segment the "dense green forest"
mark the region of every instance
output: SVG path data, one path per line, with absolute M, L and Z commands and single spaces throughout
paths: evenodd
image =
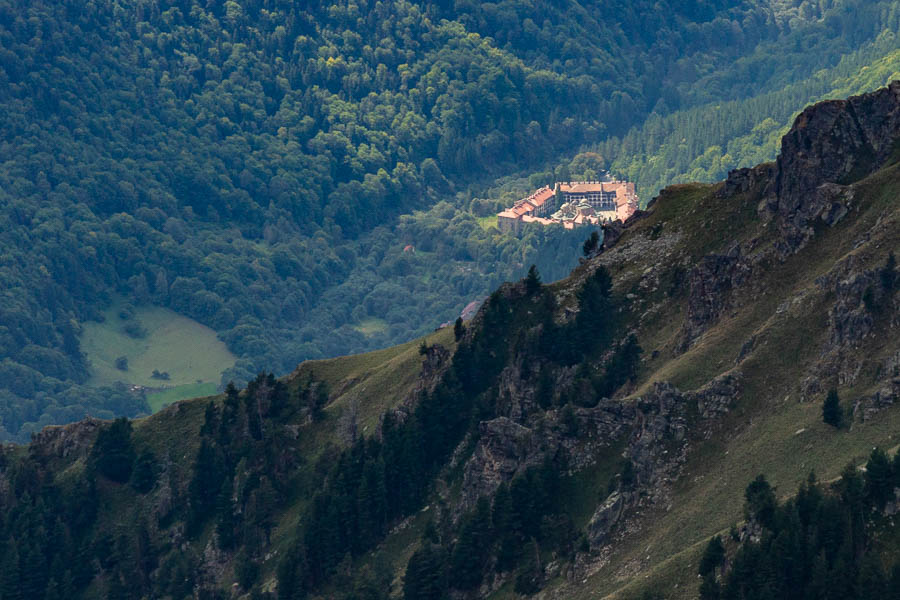
M 591 148 L 604 157 L 615 172 L 638 183 L 640 193 L 645 197 L 670 184 L 697 181 L 717 181 L 723 179 L 731 169 L 751 166 L 773 159 L 779 149 L 781 138 L 790 127 L 799 105 L 812 101 L 843 97 L 879 87 L 900 77 L 900 53 L 897 49 L 898 31 L 896 22 L 873 41 L 846 55 L 834 67 L 820 70 L 787 83 L 781 88 L 745 99 L 715 102 L 665 115 L 654 113 L 640 126 L 634 128 L 622 137 L 613 137 Z
M 774 93 L 802 75 L 831 69 L 860 48 L 876 48 L 851 65 L 873 62 L 899 26 L 892 2 L 837 1 L 551 2 L 317 2 L 97 0 L 93 2 L 2 0 L 0 4 L 0 284 L 0 437 L 22 440 L 39 427 L 91 414 L 135 416 L 149 410 L 144 400 L 125 389 L 91 389 L 90 367 L 79 345 L 80 324 L 97 317 L 115 296 L 168 307 L 215 329 L 240 359 L 222 378 L 246 381 L 262 368 L 284 373 L 303 359 L 359 351 L 403 341 L 455 318 L 461 308 L 537 262 L 547 280 L 559 277 L 575 263 L 585 232 L 527 231 L 517 239 L 482 227 L 482 218 L 538 180 L 592 175 L 596 165 L 575 157 L 582 148 L 600 148 L 600 161 L 637 180 L 646 198 L 663 181 L 694 173 L 705 177 L 773 148 L 771 136 L 745 141 L 749 150 L 697 171 L 689 162 L 733 132 L 722 127 L 697 127 L 688 152 L 659 145 L 659 121 L 672 118 L 674 135 L 708 116 L 708 110 L 684 121 L 684 112 L 729 98 L 738 112 L 763 93 Z M 777 125 L 823 89 L 801 88 L 780 101 Z M 628 165 L 631 155 L 647 166 L 675 154 L 677 161 L 650 173 Z M 743 127 L 754 128 L 770 105 L 760 101 Z M 374 319 L 374 331 L 361 331 L 359 324 Z M 858 81 L 862 89 L 884 82 Z

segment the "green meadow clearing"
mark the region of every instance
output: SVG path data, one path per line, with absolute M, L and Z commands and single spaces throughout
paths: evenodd
M 371 317 L 360 321 L 356 326 L 352 327 L 357 331 L 368 337 L 380 333 L 387 331 L 388 327 L 387 321 L 375 317 Z
M 89 384 L 98 386 L 121 382 L 131 385 L 165 389 L 148 395 L 148 401 L 154 412 L 166 405 L 181 399 L 214 394 L 223 371 L 235 363 L 236 358 L 217 337 L 213 330 L 193 320 L 161 307 L 141 307 L 134 309 L 134 318 L 122 319 L 119 315 L 124 303 L 116 302 L 104 313 L 105 321 L 83 323 L 81 345 L 91 364 L 91 376 Z M 145 332 L 143 337 L 131 337 L 124 328 L 136 320 Z M 116 367 L 116 359 L 125 356 L 129 367 L 124 371 Z M 162 380 L 151 377 L 154 370 L 169 373 L 169 380 Z

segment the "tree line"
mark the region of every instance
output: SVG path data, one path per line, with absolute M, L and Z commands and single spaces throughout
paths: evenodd
M 757 537 L 741 542 L 734 551 L 726 552 L 721 538 L 712 538 L 700 563 L 700 597 L 704 600 L 722 600 L 782 597 L 828 599 L 894 598 L 900 593 L 900 568 L 886 533 L 891 529 L 891 518 L 883 512 L 887 505 L 896 502 L 895 489 L 900 487 L 900 455 L 891 460 L 882 449 L 874 448 L 862 472 L 852 463 L 844 469 L 839 480 L 829 485 L 820 484 L 813 474 L 800 486 L 795 497 L 779 503 L 769 482 L 761 475 L 748 485 L 745 494 L 745 512 L 750 524 L 759 528 Z

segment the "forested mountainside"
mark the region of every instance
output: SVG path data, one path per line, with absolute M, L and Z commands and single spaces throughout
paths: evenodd
M 815 73 L 821 81 L 779 97 L 778 125 L 808 101 L 837 88 L 846 94 L 882 85 L 896 68 L 896 57 L 886 50 L 898 29 L 897 9 L 890 1 L 668 2 L 352 2 L 46 1 L 3 0 L 0 4 L 0 247 L 3 302 L 0 308 L 0 438 L 24 440 L 45 424 L 73 421 L 86 414 L 135 416 L 149 411 L 144 399 L 123 387 L 98 389 L 87 384 L 92 373 L 81 344 L 83 326 L 115 301 L 166 307 L 215 329 L 239 360 L 222 378 L 246 382 L 262 369 L 285 373 L 298 361 L 385 346 L 423 334 L 536 262 L 548 280 L 561 277 L 573 263 L 584 234 L 529 229 L 518 237 L 500 235 L 483 221 L 500 205 L 547 178 L 591 177 L 610 164 L 637 180 L 645 196 L 686 172 L 712 179 L 732 165 L 774 156 L 777 127 L 761 123 L 772 104 L 753 100 Z M 741 123 L 680 141 L 686 123 L 705 122 L 723 99 Z M 723 136 L 746 135 L 743 154 L 723 150 Z M 844 81 L 848 70 L 871 67 L 869 74 Z M 659 133 L 659 119 L 674 119 L 665 139 Z M 577 154 L 615 136 L 600 152 Z
M 801 113 L 784 139 L 778 161 L 732 172 L 724 183 L 672 186 L 627 222 L 608 225 L 601 245 L 585 244 L 586 257 L 567 279 L 544 285 L 537 271 L 494 292 L 472 320 L 443 328 L 418 341 L 368 354 L 303 363 L 284 379 L 261 373 L 243 391 L 231 386 L 219 397 L 182 401 L 146 419 L 84 422 L 43 429 L 28 446 L 5 445 L 0 456 L 0 592 L 4 597 L 323 598 L 509 598 L 535 595 L 563 598 L 871 598 L 897 592 L 900 530 L 896 527 L 900 466 L 896 453 L 900 390 L 898 234 L 900 175 L 900 86 L 899 82 L 869 95 L 818 104 Z

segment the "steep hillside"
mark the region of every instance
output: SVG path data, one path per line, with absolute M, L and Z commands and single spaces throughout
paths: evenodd
M 469 2 L 222 0 L 99 0 L 92 2 L 3 0 L 0 4 L 0 285 L 0 438 L 26 441 L 32 431 L 88 413 L 136 416 L 150 412 L 147 402 L 121 388 L 97 389 L 98 378 L 83 350 L 84 329 L 121 296 L 138 307 L 165 307 L 213 329 L 238 359 L 220 381 L 246 380 L 263 368 L 284 374 L 303 360 L 379 348 L 419 337 L 507 279 L 519 278 L 533 261 L 553 280 L 570 269 L 576 234 L 530 230 L 518 238 L 484 230 L 476 219 L 496 209 L 495 181 L 536 178 L 590 176 L 613 162 L 653 195 L 658 185 L 692 173 L 715 179 L 731 166 L 773 157 L 780 128 L 805 103 L 833 89 L 843 73 L 881 65 L 847 87 L 847 93 L 872 89 L 896 71 L 895 40 L 900 20 L 891 0 L 716 0 L 668 2 L 594 0 Z M 608 148 L 627 148 L 586 162 L 573 155 L 609 140 Z M 709 124 L 700 135 L 682 136 L 684 117 Z M 707 119 L 726 98 L 732 117 Z M 721 148 L 729 138 L 743 136 L 740 153 Z M 816 80 L 781 93 L 785 83 L 809 79 Z M 777 106 L 776 124 L 757 119 Z M 413 299 L 404 307 L 390 301 L 401 293 Z
M 900 174 L 900 81 L 873 94 L 815 105 L 796 118 L 776 162 L 732 172 L 722 184 L 672 186 L 629 222 L 607 226 L 601 248 L 591 251 L 569 278 L 543 286 L 537 273 L 494 292 L 472 321 L 438 331 L 420 341 L 366 355 L 304 363 L 282 381 L 262 374 L 241 393 L 232 387 L 221 397 L 183 402 L 135 423 L 88 421 L 42 431 L 29 446 L 3 448 L 0 499 L 4 508 L 1 593 L 69 597 L 225 597 L 229 594 L 286 598 L 488 597 L 631 598 L 654 592 L 666 598 L 697 598 L 700 557 L 711 537 L 734 528 L 745 549 L 774 525 L 752 510 L 744 527 L 744 489 L 761 473 L 784 500 L 814 471 L 822 482 L 837 478 L 847 464 L 863 465 L 875 445 L 893 452 L 900 421 L 897 269 Z M 879 516 L 890 506 L 864 501 L 861 524 L 877 542 L 846 558 L 841 572 L 858 573 L 862 560 L 896 564 L 895 529 Z M 837 393 L 845 422 L 840 429 L 823 423 L 823 402 L 830 389 Z M 751 564 L 752 553 L 738 555 L 736 540 L 724 550 L 735 564 Z

